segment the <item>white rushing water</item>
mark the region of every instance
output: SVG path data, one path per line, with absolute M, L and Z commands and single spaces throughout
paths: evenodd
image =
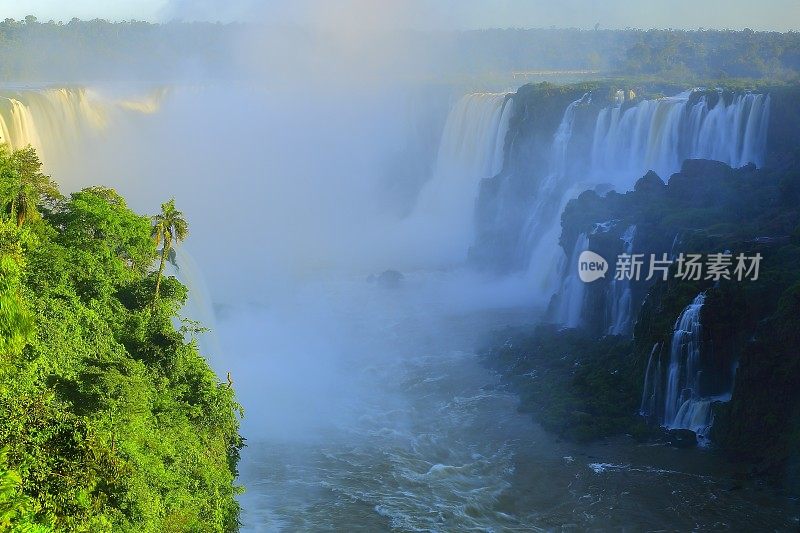
M 587 233 L 581 233 L 576 240 L 573 250 L 565 266 L 566 272 L 561 286 L 559 303 L 555 315 L 556 322 L 572 328 L 580 326 L 585 295 L 586 284 L 579 278 L 578 269 L 578 261 L 581 253 L 588 249 L 589 241 Z
M 580 99 L 574 101 L 567 106 L 560 123 L 554 135 L 549 151 L 548 172 L 538 186 L 535 199 L 522 232 L 522 248 L 527 250 L 536 248 L 545 235 L 549 240 L 555 238 L 557 243 L 558 235 L 547 231 L 552 221 L 552 206 L 566 193 L 563 189 L 567 170 L 567 150 L 573 135 L 573 129 L 577 106 L 591 101 L 588 93 Z M 537 263 L 537 272 L 542 272 L 541 257 L 532 256 L 528 258 L 529 263 Z
M 419 228 L 419 233 L 433 232 L 441 242 L 447 242 L 447 256 L 464 260 L 467 249 L 474 239 L 473 225 L 474 209 L 481 180 L 493 177 L 503 169 L 505 139 L 513 109 L 512 100 L 504 93 L 474 93 L 463 96 L 451 109 L 444 127 L 432 176 L 419 193 L 417 204 L 409 222 Z
M 609 326 L 607 332 L 610 335 L 627 335 L 631 331 L 633 319 L 631 284 L 631 279 L 625 279 L 619 280 L 614 277 L 609 285 L 607 298 L 607 302 Z M 623 252 L 630 256 L 633 252 L 633 248 L 636 231 L 636 225 L 631 225 L 626 229 L 621 238 L 623 242 Z
M 485 177 L 491 177 L 502 170 L 504 142 L 513 106 L 509 104 L 510 100 L 507 93 L 473 93 L 464 96 L 457 102 L 449 114 L 442 135 L 434 175 L 430 184 L 430 189 L 455 193 L 464 188 L 473 201 L 478 182 Z M 420 201 L 425 203 L 425 193 Z
M 598 179 L 607 180 L 623 189 L 627 188 L 647 170 L 653 170 L 665 179 L 678 170 L 685 159 L 694 158 L 717 160 L 736 167 L 749 163 L 763 166 L 769 117 L 769 95 L 747 93 L 737 95 L 728 103 L 722 94 L 713 105 L 705 94 L 692 104 L 692 90 L 675 96 L 642 101 L 626 108 L 621 104 L 601 109 L 596 121 L 591 154 L 591 172 Z
M 705 300 L 705 293 L 700 293 L 695 298 L 682 312 L 675 324 L 670 349 L 670 362 L 667 372 L 667 376 L 663 420 L 664 424 L 670 427 L 679 427 L 681 421 L 678 415 L 686 403 L 696 401 L 699 393 L 701 328 L 700 313 Z
M 707 443 L 709 431 L 713 423 L 712 405 L 716 402 L 728 402 L 731 397 L 731 390 L 714 395 L 704 394 L 701 380 L 704 376 L 702 365 L 701 336 L 702 328 L 700 318 L 700 312 L 705 301 L 705 294 L 701 292 L 683 312 L 676 324 L 672 339 L 669 367 L 667 377 L 663 424 L 669 429 L 687 429 L 696 433 L 701 444 Z
M 662 386 L 662 371 L 661 360 L 659 351 L 661 347 L 660 343 L 655 343 L 652 348 L 649 356 L 645 374 L 642 397 L 639 414 L 644 417 L 650 417 L 657 412 L 657 405 L 659 401 L 663 396 Z
M 568 105 L 552 140 L 549 170 L 539 180 L 534 195 L 530 200 L 529 216 L 522 229 L 518 255 L 524 257 L 532 287 L 546 294 L 554 294 L 565 285 L 562 280 L 553 279 L 553 263 L 566 260 L 558 247 L 560 231 L 560 214 L 569 201 L 579 193 L 600 184 L 609 184 L 619 191 L 627 191 L 649 170 L 654 170 L 665 180 L 679 169 L 686 158 L 713 159 L 738 167 L 752 162 L 760 167 L 764 163 L 770 104 L 769 95 L 748 93 L 735 95 L 727 100 L 721 92 L 714 103 L 707 95 L 696 96 L 692 90 L 675 96 L 648 100 L 629 100 L 633 96 L 620 91 L 613 105 L 600 109 L 593 123 L 590 134 L 591 146 L 589 153 L 571 151 L 573 161 L 566 157 L 574 137 L 574 124 L 577 106 L 591 102 L 589 94 Z M 631 328 L 630 284 L 614 283 L 608 294 L 609 334 L 628 334 Z M 566 321 L 567 315 L 560 314 L 557 318 L 567 325 L 575 323 L 574 318 Z
M 521 241 L 518 247 L 524 256 L 523 260 L 527 266 L 527 283 L 537 293 L 549 295 L 572 263 L 579 256 L 565 257 L 558 247 L 560 232 L 560 224 L 554 223 L 560 216 L 568 201 L 584 189 L 581 184 L 569 182 L 565 179 L 567 175 L 567 150 L 572 139 L 576 111 L 579 106 L 589 104 L 592 96 L 588 93 L 581 98 L 570 103 L 567 107 L 555 133 L 549 150 L 548 173 L 540 183 L 521 234 Z M 574 310 L 580 296 L 574 292 L 567 298 L 573 307 L 567 310 L 570 304 L 562 303 L 559 309 L 559 318 L 570 317 L 564 324 L 576 326 L 581 312 Z M 568 283 L 566 278 L 560 283 Z M 578 289 L 569 284 L 570 288 Z
M 660 345 L 654 345 L 648 363 L 644 381 L 640 414 L 658 422 L 667 429 L 683 429 L 692 431 L 696 434 L 701 445 L 707 444 L 709 432 L 713 424 L 713 403 L 730 401 L 731 391 L 727 390 L 709 392 L 703 384 L 703 379 L 714 376 L 705 376 L 703 363 L 701 311 L 705 301 L 705 293 L 700 293 L 681 313 L 676 321 L 669 346 L 669 361 L 666 371 L 662 371 Z

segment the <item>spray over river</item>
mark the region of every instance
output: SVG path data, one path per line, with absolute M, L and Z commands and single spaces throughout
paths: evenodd
M 142 212 L 173 193 L 194 225 L 185 251 L 201 271 L 187 281 L 201 297 L 192 303 L 200 316 L 216 322 L 212 362 L 222 378 L 229 372 L 245 412 L 242 429 L 247 442 L 240 465 L 244 531 L 537 531 L 603 528 L 640 530 L 787 529 L 798 527 L 798 503 L 759 485 L 734 483 L 728 466 L 710 450 L 638 444 L 624 438 L 587 445 L 565 443 L 516 410 L 519 400 L 480 359 L 490 337 L 504 327 L 533 323 L 541 317 L 550 296 L 569 280 L 559 279 L 564 254 L 556 247 L 558 219 L 550 213 L 574 193 L 570 139 L 595 136 L 584 161 L 606 177 L 611 161 L 598 159 L 598 154 L 630 150 L 623 169 L 613 169 L 623 190 L 651 163 L 668 173 L 684 155 L 716 157 L 738 165 L 760 156 L 766 98 L 745 96 L 723 109 L 697 109 L 683 117 L 688 95 L 628 108 L 627 117 L 616 108 L 601 111 L 595 123 L 580 122 L 583 98 L 567 109 L 549 152 L 552 161 L 513 250 L 524 269 L 508 277 L 478 274 L 465 267 L 468 246 L 475 241 L 473 214 L 481 180 L 499 173 L 512 104 L 507 95 L 478 93 L 460 100 L 446 95 L 424 109 L 434 126 L 408 114 L 420 101 L 391 94 L 336 102 L 281 98 L 249 89 L 207 88 L 154 93 L 158 99 L 89 101 L 86 92 L 51 93 L 38 99 L 28 93 L 11 97 L 4 136 L 27 136 L 47 154 L 52 129 L 74 120 L 73 132 L 103 128 L 105 133 L 78 139 L 98 157 L 76 161 L 51 150 L 54 172 L 73 191 L 104 176 Z M 432 178 L 398 185 L 376 169 L 384 169 L 390 154 L 395 160 L 430 160 L 426 170 L 399 165 L 408 174 L 428 171 Z M 738 150 L 721 151 L 727 120 L 744 128 Z M 625 120 L 650 133 L 650 145 L 639 145 L 623 138 Z M 617 301 L 619 331 L 629 328 L 623 287 Z M 404 272 L 400 280 L 366 279 L 388 267 Z M 670 145 L 670 136 L 689 131 L 695 144 Z M 72 98 L 80 102 L 59 114 L 51 110 Z M 580 315 L 580 308 L 564 312 L 564 324 Z M 502 222 L 502 194 L 495 208 Z

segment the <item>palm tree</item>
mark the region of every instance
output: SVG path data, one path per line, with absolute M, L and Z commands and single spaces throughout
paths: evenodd
M 47 201 L 52 201 L 62 197 L 52 179 L 41 172 L 42 164 L 37 155 L 35 149 L 30 146 L 16 150 L 10 150 L 7 145 L 0 145 L 0 210 L 12 219 L 16 220 L 17 226 L 21 226 L 26 220 L 39 218 L 38 206 Z
M 157 245 L 163 241 L 153 303 L 155 303 L 159 296 L 160 286 L 166 260 L 168 259 L 172 246 L 185 239 L 188 235 L 188 225 L 182 212 L 178 211 L 175 207 L 175 198 L 161 205 L 161 213 L 152 217 L 153 221 L 152 236 Z

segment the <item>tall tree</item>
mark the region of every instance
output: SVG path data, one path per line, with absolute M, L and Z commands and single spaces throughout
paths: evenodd
M 17 226 L 21 226 L 26 220 L 40 218 L 39 207 L 48 202 L 52 202 L 62 197 L 57 187 L 50 177 L 42 173 L 42 165 L 34 148 L 30 146 L 12 151 L 7 145 L 3 144 L 0 148 L 0 208 L 5 215 L 16 220 Z
M 163 271 L 171 249 L 174 245 L 183 240 L 188 236 L 188 225 L 183 215 L 183 213 L 175 208 L 175 203 L 174 198 L 161 205 L 161 212 L 153 217 L 153 221 L 152 236 L 157 245 L 163 243 L 162 247 L 153 303 L 158 300 Z

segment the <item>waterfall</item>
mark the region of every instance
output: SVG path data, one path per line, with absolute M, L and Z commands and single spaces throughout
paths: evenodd
M 461 202 L 474 202 L 480 180 L 493 176 L 502 170 L 504 142 L 512 109 L 511 101 L 506 94 L 482 93 L 474 93 L 462 97 L 449 113 L 443 132 L 432 179 L 420 193 L 419 207 L 423 209 L 441 207 L 442 194 L 449 200 L 457 200 Z
M 662 425 L 668 429 L 684 429 L 694 431 L 701 445 L 707 444 L 709 431 L 713 424 L 713 412 L 712 407 L 715 402 L 728 402 L 731 397 L 731 389 L 709 393 L 703 383 L 704 375 L 702 354 L 700 345 L 702 328 L 700 320 L 700 313 L 705 301 L 705 293 L 701 293 L 685 308 L 676 322 L 671 342 L 669 366 L 667 371 L 663 410 Z M 735 373 L 735 366 L 731 372 Z M 732 375 L 730 381 L 732 387 Z
M 588 104 L 590 100 L 590 93 L 586 93 L 579 99 L 570 103 L 565 110 L 563 117 L 554 135 L 551 149 L 550 166 L 550 175 L 561 179 L 566 173 L 566 156 L 568 145 L 572 138 L 576 111 L 577 107 L 582 104 Z
M 119 110 L 138 113 L 153 112 L 164 93 L 163 88 L 141 101 L 133 100 L 116 101 L 105 99 L 93 92 L 83 88 L 44 88 L 13 91 L 0 91 L 0 143 L 5 143 L 16 149 L 30 145 L 35 147 L 47 169 L 52 169 L 60 159 L 68 155 L 77 139 L 85 135 L 98 133 L 106 128 L 110 115 Z
M 40 147 L 41 143 L 31 115 L 30 109 L 17 99 L 11 98 L 0 98 L 0 141 L 9 145 L 14 149 L 21 148 L 29 144 Z
M 0 95 L 0 141 L 8 144 L 15 149 L 30 145 L 37 149 L 43 159 L 58 157 L 72 141 L 84 130 L 100 130 L 105 124 L 105 111 L 102 105 L 91 102 L 84 89 L 45 89 L 40 91 L 28 90 L 6 95 Z
M 630 331 L 632 324 L 632 306 L 631 279 L 618 280 L 613 278 L 609 285 L 607 301 L 609 309 L 608 308 L 609 326 L 607 332 L 610 335 L 627 335 Z M 633 253 L 633 245 L 636 232 L 636 225 L 631 225 L 626 230 L 621 237 L 624 253 L 630 255 Z
M 552 224 L 553 220 L 550 211 L 554 205 L 561 205 L 560 198 L 564 191 L 559 189 L 564 186 L 563 182 L 566 174 L 567 150 L 572 137 L 576 107 L 586 101 L 589 97 L 588 93 L 580 99 L 574 101 L 568 105 L 553 138 L 549 153 L 548 173 L 540 183 L 537 189 L 535 201 L 522 232 L 523 243 L 521 245 L 523 250 L 532 250 L 546 231 L 543 226 Z M 527 257 L 529 265 L 533 258 Z
M 692 90 L 674 96 L 642 101 L 626 109 L 620 104 L 601 109 L 596 120 L 590 157 L 592 175 L 598 180 L 609 180 L 617 186 L 626 189 L 647 170 L 653 170 L 664 178 L 679 170 L 684 159 L 697 158 L 717 160 L 736 167 L 751 163 L 761 166 L 764 162 L 769 114 L 769 95 L 751 93 L 736 95 L 727 102 L 723 94 L 712 100 L 706 94 L 694 99 Z
M 663 420 L 666 425 L 672 427 L 678 420 L 677 415 L 686 402 L 691 402 L 695 400 L 699 391 L 700 364 L 700 338 L 701 332 L 700 313 L 705 300 L 705 293 L 700 293 L 682 312 L 675 324 L 670 349 L 670 363 L 668 368 Z
M 577 255 L 572 262 L 566 261 L 563 255 L 553 255 L 552 250 L 557 249 L 560 231 L 559 216 L 570 199 L 582 190 L 580 186 L 567 182 L 567 150 L 572 138 L 577 107 L 590 103 L 590 93 L 586 94 L 568 105 L 554 134 L 549 150 L 548 173 L 538 184 L 536 195 L 521 234 L 520 242 L 517 247 L 527 268 L 529 282 L 537 290 L 552 294 L 554 285 L 558 284 L 559 271 L 563 280 L 571 265 L 577 264 Z M 577 325 L 577 321 L 569 321 L 573 327 Z
M 589 241 L 586 233 L 581 233 L 576 240 L 572 253 L 565 265 L 565 275 L 561 286 L 559 303 L 556 312 L 556 322 L 568 327 L 576 327 L 580 326 L 585 294 L 585 283 L 579 278 L 578 265 L 580 254 L 588 248 Z
M 505 139 L 513 109 L 513 102 L 507 94 L 485 93 L 474 93 L 462 97 L 450 111 L 442 135 L 432 176 L 419 193 L 418 200 L 409 222 L 419 228 L 418 233 L 436 233 L 438 242 L 451 249 L 450 257 L 456 255 L 466 257 L 466 252 L 473 239 L 475 205 L 481 180 L 494 176 L 503 170 Z
M 538 129 L 543 125 L 521 118 L 513 123 L 525 125 L 513 133 L 514 142 L 509 143 L 508 162 L 497 183 L 487 188 L 480 198 L 479 240 L 473 243 L 474 255 L 483 264 L 501 271 L 522 271 L 530 291 L 551 296 L 560 286 L 558 259 L 566 255 L 558 251 L 561 212 L 568 202 L 587 189 L 627 191 L 650 169 L 666 180 L 689 158 L 703 158 L 721 161 L 735 167 L 750 163 L 764 165 L 770 112 L 770 96 L 766 94 L 716 92 L 697 89 L 667 97 L 643 99 L 628 91 L 617 91 L 608 104 L 598 104 L 598 98 L 590 93 L 568 104 L 550 135 Z M 474 100 L 485 101 L 487 97 L 474 97 L 461 102 L 448 121 L 445 137 L 452 140 L 442 146 L 437 174 L 442 177 L 432 183 L 427 195 L 434 198 L 449 198 L 447 191 L 458 190 L 446 179 L 456 167 L 451 161 L 470 160 L 458 150 L 446 150 L 447 145 L 463 146 L 461 139 L 483 137 L 498 140 L 498 118 L 482 120 L 489 125 L 482 136 L 476 136 L 472 128 L 479 120 L 469 121 L 459 136 L 451 130 L 458 124 L 466 122 L 460 109 L 474 107 Z M 474 193 L 474 169 L 456 172 L 459 177 L 470 178 L 462 182 L 470 202 Z M 534 105 L 551 105 L 552 99 L 518 101 L 513 107 L 526 114 Z M 486 141 L 473 155 L 494 152 L 494 171 L 498 171 L 500 151 Z M 487 170 L 489 158 L 484 155 L 475 158 L 484 162 L 484 176 L 495 173 Z M 497 117 L 499 102 L 495 102 L 487 116 Z M 547 145 L 541 146 L 543 134 L 548 138 Z M 527 98 L 518 94 L 510 99 Z M 511 109 L 506 105 L 502 115 Z M 458 157 L 444 157 L 449 153 Z
M 514 219 L 515 227 L 498 227 L 499 232 L 511 232 L 517 239 L 512 261 L 524 270 L 533 290 L 552 295 L 563 285 L 564 269 L 558 278 L 557 260 L 564 261 L 564 254 L 557 252 L 560 229 L 560 215 L 567 203 L 581 192 L 600 184 L 608 184 L 620 191 L 629 190 L 644 173 L 652 169 L 665 178 L 678 171 L 686 158 L 702 158 L 718 160 L 735 167 L 750 163 L 764 165 L 770 103 L 770 95 L 750 93 L 733 95 L 692 90 L 670 97 L 637 100 L 632 92 L 618 91 L 611 105 L 599 108 L 592 105 L 591 93 L 567 105 L 549 147 L 549 161 L 545 171 L 537 175 L 536 169 L 517 173 L 507 179 L 537 179 L 534 192 L 526 202 L 524 220 Z M 630 282 L 612 282 L 609 288 L 608 333 L 625 335 L 631 331 L 633 303 Z M 520 200 L 500 197 L 492 200 L 496 212 Z M 576 122 L 577 111 L 583 106 L 595 112 L 595 117 L 583 112 L 581 122 Z M 499 212 L 495 220 L 506 220 Z M 514 187 L 506 187 L 503 191 L 515 191 Z
M 640 414 L 650 420 L 658 422 L 663 427 L 670 430 L 678 429 L 689 430 L 696 434 L 700 445 L 707 445 L 713 421 L 713 403 L 730 401 L 736 368 L 734 363 L 729 370 L 715 369 L 704 360 L 701 344 L 702 327 L 700 316 L 706 297 L 705 293 L 700 293 L 681 313 L 675 323 L 669 347 L 669 360 L 665 373 L 662 369 L 661 344 L 657 343 L 652 348 L 647 365 L 643 386 Z
M 499 122 L 494 135 L 495 140 L 492 159 L 492 163 L 490 170 L 489 177 L 493 176 L 502 171 L 505 159 L 505 141 L 509 126 L 509 122 L 513 112 L 513 100 L 506 95 L 502 104 L 502 109 Z
M 646 370 L 640 409 L 640 415 L 648 418 L 656 413 L 658 403 L 662 395 L 662 391 L 660 386 L 662 373 L 661 362 L 659 355 L 660 347 L 660 343 L 655 343 L 650 353 Z

